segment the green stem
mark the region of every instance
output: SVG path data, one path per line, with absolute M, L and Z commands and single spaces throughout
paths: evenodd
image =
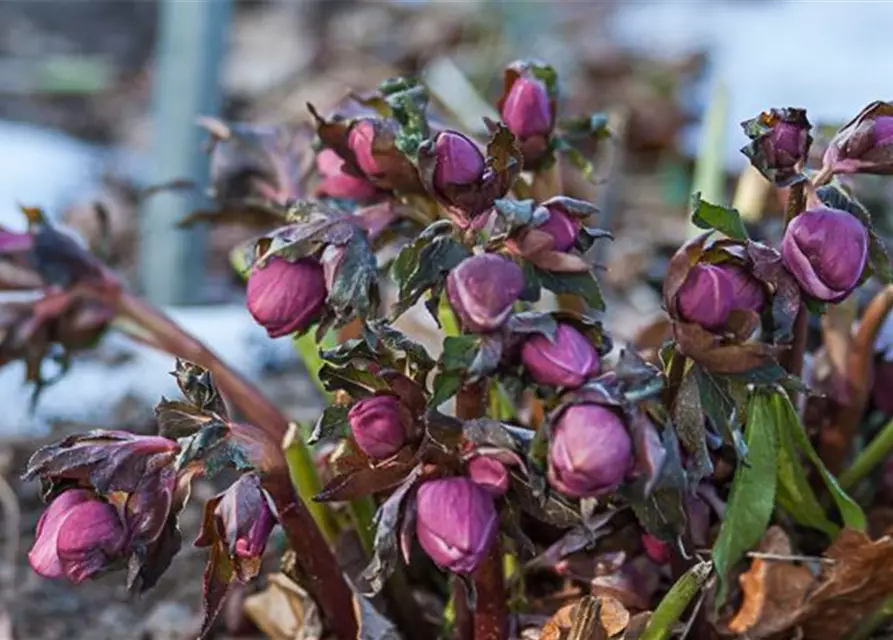
M 848 637 L 852 640 L 867 640 L 873 637 L 879 628 L 893 618 L 893 597 L 889 597 L 882 602 L 878 608 L 867 617 L 863 619 L 852 631 Z
M 349 513 L 362 546 L 367 558 L 372 558 L 374 551 L 374 544 L 375 530 L 373 524 L 376 511 L 376 506 L 374 501 L 370 495 L 352 500 L 349 504 Z
M 297 492 L 303 499 L 313 518 L 329 545 L 333 547 L 337 539 L 339 529 L 331 511 L 326 504 L 313 501 L 312 497 L 322 491 L 322 485 L 316 470 L 316 466 L 310 449 L 300 432 L 300 428 L 296 423 L 292 423 L 286 436 L 283 446 L 291 480 Z
M 854 486 L 885 458 L 893 447 L 893 421 L 889 421 L 880 431 L 866 448 L 862 450 L 852 465 L 838 477 L 838 484 L 845 490 L 849 490 Z
M 318 346 L 317 345 L 312 332 L 308 332 L 294 339 L 294 347 L 302 360 L 308 373 L 315 385 L 324 396 L 328 399 L 328 394 L 325 390 L 319 377 L 319 372 L 323 365 L 323 361 L 319 353 L 320 347 L 324 347 L 335 340 L 331 332 L 324 338 L 322 345 Z

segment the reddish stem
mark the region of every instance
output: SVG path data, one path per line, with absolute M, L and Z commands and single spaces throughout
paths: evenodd
M 781 363 L 788 372 L 799 377 L 802 371 L 808 334 L 808 311 L 801 300 L 795 321 L 793 342 L 791 348 L 785 355 Z M 790 187 L 785 213 L 785 229 L 795 217 L 803 211 L 806 205 L 806 182 L 801 182 Z M 796 402 L 796 397 L 791 397 L 792 401 Z
M 116 299 L 116 313 L 136 323 L 150 335 L 152 341 L 172 355 L 192 362 L 209 370 L 220 389 L 251 423 L 255 425 L 270 441 L 266 447 L 272 457 L 263 483 L 274 502 L 290 545 L 294 551 L 301 575 L 306 579 L 306 588 L 320 607 L 329 626 L 338 638 L 355 638 L 357 633 L 352 593 L 333 555 L 310 513 L 295 492 L 281 448 L 288 426 L 288 420 L 260 390 L 227 365 L 203 343 L 180 327 L 162 312 L 141 299 L 123 291 Z
M 477 593 L 477 605 L 471 620 L 468 619 L 464 588 L 457 582 L 454 587 L 453 594 L 456 607 L 456 638 L 468 638 L 468 626 L 473 627 L 473 640 L 502 640 L 508 637 L 508 617 L 507 596 L 504 581 L 501 549 L 497 535 L 487 556 L 473 574 L 473 578 Z M 464 421 L 486 415 L 488 383 L 484 380 L 462 386 L 456 398 L 456 416 Z

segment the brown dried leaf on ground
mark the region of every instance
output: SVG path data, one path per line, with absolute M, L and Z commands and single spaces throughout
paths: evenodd
M 728 625 L 729 630 L 737 634 L 747 633 L 751 638 L 764 638 L 790 627 L 806 599 L 807 593 L 816 580 L 814 573 L 807 567 L 789 562 L 754 558 L 749 570 L 740 576 L 739 580 L 744 596 L 740 609 Z M 760 552 L 781 555 L 791 555 L 791 542 L 781 528 L 773 526 L 765 534 L 759 548 Z
M 873 612 L 893 591 L 893 538 L 886 536 L 872 541 L 864 532 L 844 530 L 826 552 L 821 575 L 815 578 L 807 567 L 786 561 L 755 559 L 750 570 L 740 578 L 745 602 L 727 627 L 735 633 L 745 633 L 750 639 L 766 638 L 799 628 L 803 640 L 844 640 L 859 621 Z M 790 554 L 790 543 L 783 531 L 773 526 L 764 538 L 761 548 L 766 553 L 785 555 Z
M 266 589 L 247 598 L 245 602 L 245 612 L 263 633 L 273 640 L 319 640 L 322 636 L 322 624 L 318 609 L 307 593 L 284 574 L 272 574 L 267 577 L 269 585 Z
M 608 596 L 598 598 L 587 596 L 577 602 L 568 604 L 560 608 L 543 627 L 540 640 L 606 640 L 624 631 L 629 623 L 630 615 L 627 609 L 617 600 Z

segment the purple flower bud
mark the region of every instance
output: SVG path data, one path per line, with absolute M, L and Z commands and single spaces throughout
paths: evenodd
M 509 489 L 509 474 L 505 465 L 497 459 L 484 455 L 477 455 L 469 461 L 467 467 L 467 473 L 471 480 L 497 497 L 504 495 Z
M 265 266 L 255 267 L 247 282 L 247 306 L 254 319 L 265 328 L 270 338 L 277 338 L 298 331 L 304 331 L 317 320 L 324 307 L 326 296 L 326 285 L 322 267 L 312 259 L 303 259 L 293 262 L 274 256 Z
M 551 102 L 546 86 L 536 78 L 530 77 L 520 77 L 515 81 L 502 106 L 502 118 L 512 133 L 522 139 L 535 136 L 545 136 L 552 130 L 553 116 Z
M 263 554 L 272 531 L 277 521 L 258 477 L 252 473 L 245 473 L 225 491 L 208 501 L 205 508 L 205 518 L 195 545 L 199 547 L 205 547 L 217 544 L 224 545 L 235 565 L 236 572 L 243 581 L 256 575 L 259 565 L 255 562 L 247 562 L 259 559 Z
M 355 155 L 357 163 L 362 171 L 368 176 L 372 177 L 381 175 L 383 170 L 373 155 L 373 145 L 376 133 L 375 125 L 371 120 L 363 119 L 354 124 L 348 135 L 348 145 Z
M 317 189 L 317 195 L 350 200 L 365 201 L 374 197 L 377 192 L 376 188 L 370 181 L 346 173 L 343 169 L 344 162 L 332 149 L 323 149 L 316 157 L 317 170 L 323 179 Z
M 467 478 L 461 476 L 428 481 L 420 486 L 417 493 L 416 534 L 421 546 L 437 565 L 452 572 L 466 574 L 474 571 L 487 554 L 498 528 L 498 517 L 491 494 Z
M 482 178 L 485 170 L 485 159 L 475 143 L 467 137 L 460 133 L 448 130 L 441 133 L 436 138 L 434 150 L 435 157 L 434 184 L 437 189 L 446 189 L 453 186 L 463 186 L 473 184 Z
M 715 330 L 721 329 L 726 323 L 732 310 L 733 289 L 731 280 L 727 278 L 721 268 L 716 265 L 697 264 L 693 266 L 687 278 L 678 293 L 678 308 L 683 319 L 700 325 L 708 329 Z
M 467 258 L 449 273 L 446 286 L 450 305 L 466 329 L 475 332 L 487 332 L 498 328 L 505 322 L 524 286 L 524 276 L 520 267 L 513 261 L 495 254 L 488 253 Z
M 738 310 L 747 310 L 759 313 L 765 305 L 766 295 L 763 285 L 740 267 L 730 264 L 700 264 L 693 266 L 678 293 L 678 310 L 684 320 L 698 324 L 709 330 L 720 331 L 727 323 L 732 312 Z
M 804 212 L 792 220 L 785 233 L 782 244 L 782 255 L 785 266 L 794 276 L 805 293 L 817 299 L 829 302 L 838 302 L 846 298 L 859 282 L 867 261 L 869 240 L 867 230 L 857 218 L 845 211 L 828 208 L 819 208 Z
M 547 233 L 552 237 L 554 242 L 553 247 L 554 251 L 564 252 L 573 247 L 579 232 L 579 223 L 574 219 L 566 214 L 557 206 L 552 206 L 547 208 L 550 214 L 548 220 L 536 229 Z
M 811 126 L 803 109 L 791 108 L 772 109 L 742 123 L 745 133 L 753 141 L 741 150 L 765 177 L 779 186 L 788 186 L 799 178 L 799 170 L 807 159 L 812 140 L 810 133 Z
M 548 478 L 553 487 L 572 497 L 595 497 L 612 492 L 619 486 L 630 466 L 632 447 L 631 439 L 623 422 L 612 410 L 597 404 L 572 405 L 563 412 L 555 425 L 549 450 L 549 461 Z
M 379 395 L 359 400 L 353 405 L 348 413 L 348 419 L 354 439 L 361 450 L 370 457 L 378 459 L 393 456 L 405 443 L 408 415 L 407 411 L 401 404 L 399 398 L 393 395 Z
M 537 382 L 545 385 L 575 388 L 583 384 L 586 379 L 599 373 L 600 363 L 598 354 L 593 346 L 582 334 L 569 324 L 559 324 L 553 341 L 541 334 L 534 335 L 527 339 L 522 348 L 522 360 L 526 369 Z
M 110 565 L 122 552 L 127 536 L 117 510 L 88 490 L 72 489 L 62 493 L 53 500 L 38 522 L 35 542 L 28 555 L 29 563 L 35 572 L 46 578 L 66 578 L 77 585 Z
M 769 164 L 774 168 L 785 170 L 793 169 L 797 163 L 805 159 L 808 146 L 808 129 L 796 124 L 781 121 L 774 126 L 764 140 L 763 145 Z
M 823 158 L 823 173 L 828 174 L 839 174 L 862 173 L 888 175 L 893 173 L 893 155 L 890 148 L 893 143 L 893 104 L 877 101 L 867 106 L 851 121 L 838 131 L 828 145 Z

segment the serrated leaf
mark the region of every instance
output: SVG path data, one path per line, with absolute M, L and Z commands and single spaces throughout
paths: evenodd
M 192 435 L 214 419 L 190 403 L 179 401 L 171 401 L 164 399 L 155 407 L 155 414 L 159 435 L 174 440 Z
M 339 260 L 336 274 L 326 300 L 327 307 L 334 313 L 338 323 L 343 324 L 355 317 L 366 318 L 376 313 L 379 297 L 377 260 L 364 233 L 354 233 L 348 242 L 340 248 L 345 252 Z
M 325 409 L 315 425 L 312 432 L 306 442 L 311 445 L 316 443 L 323 439 L 346 437 L 350 432 L 347 416 L 349 411 L 349 407 L 344 405 L 331 405 L 325 408 Z
M 746 229 L 737 210 L 709 203 L 701 199 L 700 193 L 694 193 L 691 200 L 691 222 L 699 228 L 707 230 L 715 230 L 733 239 L 744 241 L 749 239 Z
M 467 249 L 457 241 L 449 237 L 440 236 L 428 242 L 423 242 L 421 247 L 415 246 L 421 239 L 402 250 L 392 270 L 393 277 L 398 286 L 398 299 L 391 317 L 397 317 L 416 303 L 422 295 L 440 283 L 446 274 L 470 255 Z M 404 251 L 408 252 L 406 258 L 402 259 Z M 399 260 L 400 266 L 396 268 Z
M 187 401 L 202 411 L 214 413 L 225 419 L 227 415 L 226 407 L 216 387 L 209 371 L 198 365 L 177 357 L 174 371 L 170 373 L 176 379 L 178 386 Z
M 701 406 L 705 414 L 723 438 L 726 444 L 732 446 L 736 452 L 739 462 L 746 461 L 748 454 L 747 447 L 736 419 L 737 408 L 728 388 L 728 382 L 711 374 L 698 365 L 694 365 L 692 370 L 697 379 L 701 402 Z
M 232 439 L 230 426 L 223 422 L 213 421 L 205 426 L 198 432 L 183 443 L 176 465 L 179 470 L 192 463 L 199 462 L 204 470 L 204 474 L 208 477 L 212 477 L 225 468 L 230 468 L 239 471 L 250 471 L 254 468 L 245 451 Z
M 568 294 L 577 295 L 593 309 L 600 311 L 605 310 L 605 303 L 597 280 L 592 272 L 580 273 L 553 273 L 536 268 L 535 270 L 541 286 L 557 294 Z
M 745 438 L 749 453 L 747 464 L 739 463 L 736 470 L 724 518 L 712 554 L 719 578 L 716 606 L 720 607 L 724 603 L 728 586 L 726 578 L 734 565 L 744 556 L 745 552 L 758 544 L 769 524 L 774 507 L 777 483 L 777 465 L 778 453 L 776 427 L 774 421 L 776 416 L 772 404 L 772 395 L 758 390 L 752 394 L 748 410 Z

